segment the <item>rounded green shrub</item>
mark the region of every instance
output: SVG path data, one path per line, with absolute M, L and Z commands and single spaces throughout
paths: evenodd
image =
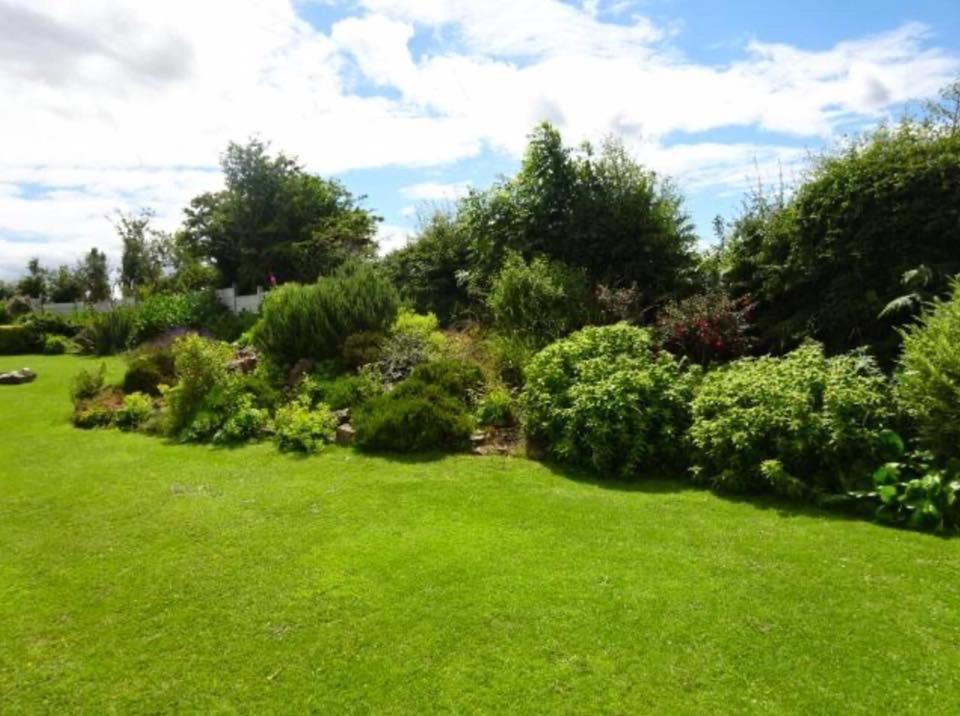
M 0 355 L 13 355 L 39 352 L 43 347 L 43 337 L 27 325 L 6 325 L 0 327 Z
M 888 439 L 886 430 L 891 414 L 887 381 L 871 358 L 859 352 L 827 359 L 820 344 L 807 343 L 782 358 L 743 358 L 706 374 L 692 402 L 693 422 L 688 434 L 695 461 L 694 474 L 699 481 L 730 492 L 771 491 L 796 497 L 812 491 L 837 495 L 863 486 L 880 460 Z
M 931 304 L 917 324 L 903 331 L 903 351 L 899 362 L 895 390 L 898 406 L 914 425 L 921 440 L 941 458 L 960 457 L 960 282 L 954 281 L 951 299 Z
M 128 393 L 141 392 L 156 396 L 160 394 L 160 385 L 173 385 L 175 381 L 175 371 L 173 350 L 169 347 L 157 346 L 142 349 L 130 356 L 123 384 L 124 391 Z
M 439 386 L 409 378 L 384 396 L 369 401 L 356 410 L 353 420 L 358 445 L 365 449 L 396 452 L 409 452 L 442 449 L 461 449 L 467 446 L 474 426 L 473 421 L 464 404 Z
M 122 430 L 136 430 L 150 418 L 154 411 L 153 402 L 149 395 L 139 392 L 134 392 L 124 396 L 122 404 L 115 412 L 114 421 L 115 425 Z
M 45 337 L 43 345 L 43 353 L 46 355 L 61 355 L 67 352 L 74 345 L 66 338 L 59 335 L 49 335 Z
M 331 410 L 338 410 L 355 407 L 383 393 L 383 387 L 373 376 L 367 373 L 356 375 L 343 376 L 330 380 L 317 381 L 312 379 L 304 385 L 304 389 L 314 401 L 324 402 Z
M 516 407 L 515 402 L 509 391 L 499 386 L 487 393 L 479 403 L 476 410 L 477 423 L 483 426 L 504 427 L 512 425 L 516 422 Z
M 279 408 L 274 419 L 275 439 L 279 450 L 313 453 L 332 440 L 336 429 L 336 419 L 325 404 L 321 404 L 311 407 L 309 401 L 301 398 Z
M 603 473 L 630 477 L 642 468 L 658 468 L 679 462 L 683 455 L 681 441 L 688 423 L 688 405 L 697 372 L 689 372 L 666 351 L 657 351 L 650 331 L 618 323 L 612 326 L 587 328 L 549 346 L 536 355 L 527 367 L 527 383 L 520 399 L 525 432 L 530 440 L 546 448 L 552 456 L 563 461 L 593 467 Z
M 435 385 L 452 397 L 470 404 L 474 402 L 474 397 L 481 389 L 484 383 L 483 374 L 479 366 L 469 362 L 457 359 L 446 359 L 422 363 L 413 369 L 410 379 L 429 385 Z
M 374 331 L 361 331 L 350 336 L 345 340 L 341 357 L 344 365 L 350 369 L 357 369 L 365 365 L 376 363 L 383 357 L 383 347 L 386 337 L 383 333 Z

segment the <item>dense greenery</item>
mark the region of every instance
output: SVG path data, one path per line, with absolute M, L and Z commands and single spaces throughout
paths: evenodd
M 821 345 L 807 344 L 782 358 L 744 358 L 706 374 L 693 399 L 689 437 L 694 453 L 696 479 L 723 491 L 748 492 L 770 490 L 786 496 L 802 497 L 814 492 L 824 494 L 841 494 L 864 486 L 872 469 L 883 460 L 891 413 L 885 379 L 871 359 L 861 353 L 825 358 Z
M 379 268 L 367 263 L 349 263 L 339 268 L 331 275 L 309 285 L 287 284 L 271 292 L 261 308 L 262 318 L 254 328 L 254 341 L 258 348 L 278 363 L 290 365 L 301 359 L 340 359 L 346 338 L 361 331 L 383 331 L 392 324 L 398 309 L 398 299 L 396 291 Z
M 905 330 L 903 336 L 904 344 L 897 379 L 896 393 L 901 409 L 915 425 L 923 442 L 943 457 L 960 457 L 960 282 L 954 281 L 951 299 L 934 303 L 919 322 Z
M 675 464 L 683 453 L 681 442 L 688 420 L 688 405 L 696 373 L 685 372 L 682 365 L 666 352 L 657 352 L 653 336 L 646 330 L 620 324 L 612 326 L 587 328 L 549 346 L 535 357 L 527 369 L 527 383 L 521 398 L 524 426 L 530 439 L 542 444 L 558 459 L 594 467 L 604 473 L 634 476 L 641 470 L 649 471 Z

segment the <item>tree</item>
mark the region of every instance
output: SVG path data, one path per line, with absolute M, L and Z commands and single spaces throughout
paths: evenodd
M 135 296 L 140 289 L 156 286 L 163 274 L 160 242 L 161 238 L 160 234 L 150 226 L 155 214 L 151 209 L 141 209 L 137 214 L 117 211 L 114 227 L 122 242 L 123 249 L 121 261 L 120 286 L 124 296 Z
M 930 279 L 923 289 L 931 296 L 946 292 L 948 277 L 960 271 L 960 132 L 952 128 L 948 114 L 881 128 L 817 158 L 805 179 L 791 197 L 755 195 L 748 202 L 742 215 L 732 226 L 724 258 L 726 282 L 736 296 L 750 295 L 757 300 L 756 320 L 762 349 L 782 351 L 793 347 L 809 335 L 822 342 L 832 354 L 866 344 L 887 365 L 894 358 L 900 341 L 894 328 L 915 316 L 917 302 L 897 301 L 895 305 L 909 310 L 895 311 L 884 309 L 904 293 L 903 277 L 919 270 Z
M 85 256 L 78 268 L 78 274 L 87 301 L 91 303 L 107 300 L 111 295 L 108 263 L 106 254 L 94 247 Z
M 17 285 L 17 292 L 26 296 L 37 299 L 42 299 L 46 297 L 47 291 L 48 270 L 41 267 L 38 258 L 34 257 L 28 261 L 27 270 L 27 275 L 20 279 Z
M 61 303 L 77 302 L 83 299 L 83 289 L 81 277 L 66 264 L 61 264 L 55 273 L 50 274 L 48 284 L 49 297 L 52 302 Z
M 281 153 L 271 157 L 268 144 L 254 138 L 244 145 L 230 143 L 221 158 L 226 187 L 223 191 L 203 194 L 193 199 L 187 209 L 184 225 L 185 241 L 193 246 L 198 257 L 209 259 L 219 271 L 224 285 L 237 284 L 245 291 L 274 279 L 281 282 L 291 280 L 313 282 L 320 274 L 327 274 L 350 257 L 371 257 L 375 252 L 374 236 L 379 218 L 359 206 L 358 201 L 337 181 L 324 179 L 307 173 L 297 161 Z
M 462 226 L 453 212 L 439 210 L 422 220 L 418 234 L 408 245 L 389 254 L 384 260 L 385 267 L 395 286 L 399 288 L 404 299 L 410 302 L 420 313 L 434 313 L 444 325 L 464 317 L 472 303 L 462 276 L 470 259 L 470 246 Z
M 577 150 L 564 146 L 559 132 L 546 122 L 533 131 L 519 173 L 513 179 L 499 181 L 486 191 L 472 193 L 461 202 L 459 218 L 470 238 L 472 250 L 471 286 L 483 295 L 509 250 L 516 251 L 526 258 L 542 255 L 585 270 L 592 284 L 601 283 L 611 289 L 637 284 L 642 294 L 641 301 L 647 305 L 659 303 L 685 288 L 693 272 L 695 236 L 679 195 L 671 185 L 636 162 L 617 139 L 604 141 L 598 154 L 588 143 Z

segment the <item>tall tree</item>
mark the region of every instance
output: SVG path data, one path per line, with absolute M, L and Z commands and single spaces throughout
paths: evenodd
M 77 271 L 72 269 L 67 265 L 63 264 L 58 267 L 56 272 L 50 274 L 48 284 L 49 297 L 51 301 L 60 303 L 77 302 L 83 299 L 83 290 L 82 280 Z
M 159 232 L 152 228 L 151 223 L 155 215 L 151 209 L 141 209 L 137 214 L 117 211 L 114 224 L 116 232 L 121 239 L 123 248 L 121 261 L 120 284 L 123 294 L 127 296 L 135 296 L 139 290 L 155 286 L 162 277 L 162 261 Z
M 17 285 L 17 293 L 37 299 L 42 299 L 46 297 L 47 291 L 47 283 L 49 275 L 48 270 L 41 267 L 39 258 L 33 257 L 28 262 L 26 276 L 20 279 Z
M 81 278 L 81 283 L 87 301 L 92 303 L 107 300 L 111 294 L 108 261 L 105 253 L 93 247 L 85 256 L 78 268 L 78 273 Z
M 281 153 L 271 156 L 267 143 L 254 139 L 242 145 L 231 142 L 220 159 L 226 185 L 223 191 L 203 194 L 193 199 L 185 212 L 184 233 L 199 255 L 210 259 L 219 271 L 224 284 L 239 284 L 242 289 L 249 290 L 271 279 L 313 281 L 321 274 L 328 273 L 352 256 L 372 256 L 375 251 L 374 235 L 379 218 L 360 206 L 357 200 L 337 181 L 324 179 L 307 173 L 297 161 Z

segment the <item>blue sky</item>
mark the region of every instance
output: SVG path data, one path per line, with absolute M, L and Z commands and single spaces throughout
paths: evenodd
M 62 3 L 51 0 L 0 0 L 0 90 L 9 101 L 0 117 L 0 278 L 12 278 L 33 254 L 49 265 L 74 261 L 93 244 L 105 249 L 116 262 L 120 251 L 107 217 L 115 209 L 153 208 L 160 228 L 174 229 L 189 197 L 221 185 L 216 158 L 227 142 L 257 134 L 325 176 L 336 176 L 385 218 L 380 237 L 384 251 L 401 245 L 415 229 L 417 211 L 516 170 L 527 132 L 541 119 L 555 121 L 570 144 L 618 134 L 639 159 L 679 184 L 702 237 L 709 241 L 712 216 L 735 214 L 748 180 L 798 177 L 808 153 L 901 113 L 960 74 L 960 7 L 954 2 L 708 2 L 704 0 L 487 0 L 482 3 L 447 0 L 266 0 Z

